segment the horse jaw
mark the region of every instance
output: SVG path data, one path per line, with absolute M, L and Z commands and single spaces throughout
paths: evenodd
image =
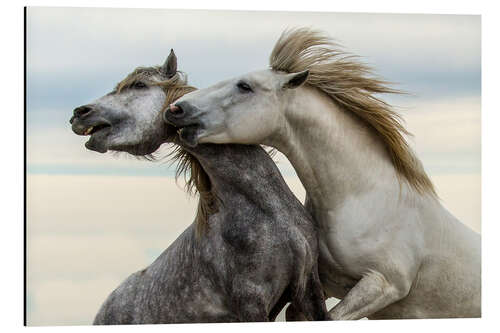
M 85 144 L 85 146 L 87 149 L 101 153 L 106 153 L 108 150 L 108 148 L 105 142 L 104 141 L 100 141 L 92 140 L 92 136 Z

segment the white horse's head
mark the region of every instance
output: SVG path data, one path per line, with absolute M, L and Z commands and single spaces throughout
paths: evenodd
M 80 135 L 91 136 L 85 145 L 88 149 L 103 153 L 109 150 L 124 151 L 136 155 L 146 155 L 155 151 L 165 140 L 167 133 L 167 125 L 162 121 L 161 112 L 164 107 L 167 95 L 167 89 L 161 83 L 173 81 L 177 78 L 177 58 L 172 50 L 163 66 L 138 68 L 117 85 L 113 91 L 91 103 L 76 108 L 70 121 L 74 133 Z
M 270 70 L 263 70 L 254 72 L 222 82 L 208 88 L 195 91 L 185 95 L 169 106 L 164 114 L 165 121 L 181 129 L 180 134 L 182 140 L 187 144 L 193 146 L 203 142 L 220 143 L 231 143 L 252 144 L 265 143 L 267 138 L 280 128 L 284 120 L 284 108 L 283 103 L 286 99 L 282 97 L 292 89 L 298 87 L 304 83 L 308 76 L 308 70 L 289 74 Z

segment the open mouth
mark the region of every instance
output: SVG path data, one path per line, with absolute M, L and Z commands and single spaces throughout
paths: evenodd
M 178 133 L 181 137 L 183 135 L 181 134 L 191 131 L 195 130 L 200 126 L 197 124 L 191 124 L 193 125 L 189 125 L 181 127 L 177 127 L 177 135 Z
M 78 135 L 85 136 L 89 136 L 89 140 L 85 143 L 85 147 L 90 150 L 96 151 L 101 153 L 105 153 L 108 150 L 106 137 L 110 132 L 111 127 L 112 127 L 109 123 L 103 122 L 93 125 L 87 125 L 80 122 L 73 122 L 72 125 L 73 132 Z
M 200 124 L 191 124 L 181 127 L 177 127 L 177 135 L 178 133 L 180 139 L 189 146 L 194 147 L 197 145 L 198 141 L 198 135 L 201 130 L 201 128 Z
M 175 130 L 177 134 L 179 139 L 185 144 L 193 148 L 197 146 L 198 142 L 199 135 L 203 129 L 203 126 L 198 122 L 194 122 L 194 123 L 189 120 L 172 119 L 172 115 L 178 114 L 180 109 L 172 111 L 169 107 L 163 115 L 164 121 Z
M 83 135 L 92 135 L 99 131 L 100 131 L 106 128 L 110 128 L 111 126 L 112 125 L 102 123 L 104 124 L 94 125 L 96 126 L 90 126 L 83 131 Z

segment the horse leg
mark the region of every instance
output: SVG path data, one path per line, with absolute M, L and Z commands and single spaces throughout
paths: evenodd
M 259 301 L 251 298 L 245 297 L 244 302 L 246 304 L 241 304 L 239 308 L 240 316 L 240 320 L 243 322 L 269 322 L 269 317 L 265 310 L 266 308 L 265 303 Z
M 296 303 L 291 303 L 288 307 L 285 313 L 285 314 L 286 321 L 306 321 L 308 320 L 304 314 L 295 304 Z
M 287 289 L 282 295 L 276 304 L 271 310 L 268 316 L 270 322 L 271 321 L 275 321 L 278 315 L 286 305 L 288 303 L 289 297 L 289 293 Z
M 294 301 L 287 310 L 286 315 L 287 321 L 297 321 L 312 320 L 317 321 L 330 319 L 327 308 L 326 307 L 324 294 L 318 274 L 317 267 L 314 267 L 312 272 L 310 273 L 302 299 Z
M 382 273 L 371 271 L 360 280 L 335 307 L 332 308 L 329 313 L 332 320 L 357 320 L 371 315 L 406 296 L 409 292 L 411 285 L 411 280 L 403 278 L 401 275 L 399 279 L 389 281 Z
M 239 313 L 239 321 L 244 322 L 266 322 L 270 320 L 267 312 L 268 304 L 265 302 L 270 298 L 265 287 L 261 283 L 253 281 L 244 276 L 239 276 L 234 278 L 233 283 L 233 292 L 232 296 L 234 303 L 235 310 Z

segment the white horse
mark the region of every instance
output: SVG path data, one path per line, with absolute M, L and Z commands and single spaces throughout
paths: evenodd
M 181 138 L 190 145 L 207 142 L 222 143 L 265 144 L 277 148 L 290 160 L 307 192 L 306 205 L 320 226 L 320 277 L 327 296 L 342 299 L 330 312 L 331 319 L 481 317 L 481 261 L 480 236 L 461 223 L 441 205 L 430 180 L 404 138 L 407 133 L 392 107 L 372 94 L 396 92 L 374 76 L 370 69 L 339 49 L 328 37 L 309 29 L 296 29 L 283 33 L 271 54 L 271 69 L 253 72 L 183 96 L 164 115 L 165 120 L 181 128 Z

